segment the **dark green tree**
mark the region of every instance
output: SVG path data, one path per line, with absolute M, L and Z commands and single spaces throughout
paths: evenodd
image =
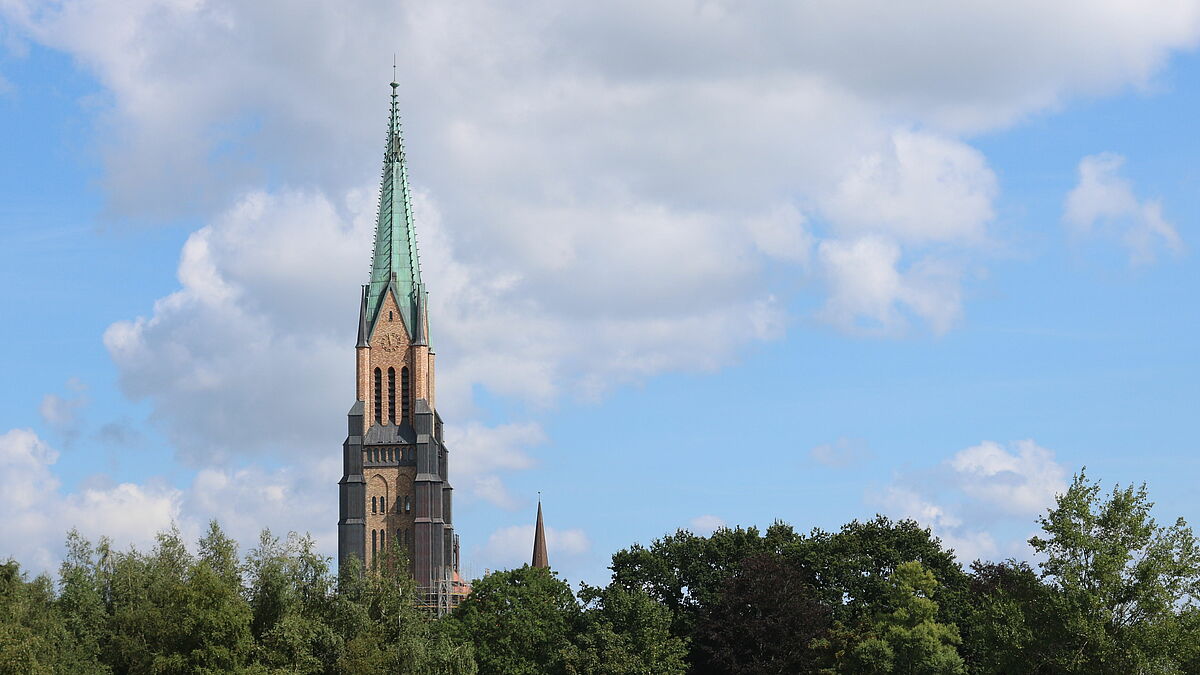
M 199 542 L 199 555 L 190 568 L 185 584 L 184 629 L 180 652 L 190 672 L 238 672 L 249 662 L 253 648 L 251 628 L 252 613 L 242 588 L 242 567 L 235 541 L 225 535 L 216 522 L 212 521 L 206 534 Z
M 939 582 L 939 622 L 954 623 L 960 621 L 967 607 L 969 579 L 955 558 L 952 550 L 945 548 L 930 530 L 911 520 L 894 521 L 878 514 L 874 519 L 865 522 L 853 521 L 834 533 L 817 530 L 792 549 L 799 561 L 816 579 L 815 588 L 834 609 L 834 618 L 848 626 L 872 621 L 880 611 L 890 611 L 888 601 L 894 594 L 893 574 L 902 564 L 915 561 L 931 571 Z
M 613 584 L 604 589 L 583 585 L 579 594 L 586 607 L 582 617 L 582 627 L 573 644 L 568 646 L 564 654 L 565 668 L 568 673 L 603 675 L 671 674 L 686 672 L 686 642 L 671 634 L 671 614 L 666 608 L 642 591 L 625 589 Z
M 528 675 L 563 672 L 565 659 L 579 626 L 581 610 L 569 586 L 550 570 L 525 566 L 512 570 L 495 572 L 475 581 L 471 593 L 444 623 L 446 631 L 458 640 L 472 642 L 480 674 Z
M 966 672 L 965 664 L 956 649 L 960 639 L 956 625 L 937 622 L 938 604 L 933 598 L 939 585 L 932 572 L 919 562 L 913 561 L 899 565 L 888 580 L 887 601 L 894 609 L 877 617 L 868 636 L 850 650 L 848 662 L 850 672 L 864 673 L 894 673 L 910 675 L 957 675 Z
M 153 554 L 145 555 L 131 548 L 128 552 L 111 551 L 102 540 L 97 562 L 99 578 L 107 596 L 109 629 L 100 658 L 116 672 L 139 673 L 184 673 L 189 669 L 188 573 L 196 561 L 187 551 L 177 529 L 158 534 Z
M 684 529 L 655 541 L 647 548 L 637 543 L 612 555 L 613 584 L 631 590 L 641 590 L 668 608 L 672 614 L 672 633 L 683 640 L 694 634 L 702 609 L 717 601 L 723 584 L 739 569 L 743 560 L 759 553 L 781 553 L 797 545 L 801 539 L 790 526 L 776 522 L 763 534 L 755 527 L 721 528 L 705 538 Z
M 1055 672 L 1047 656 L 1061 640 L 1053 614 L 1053 589 L 1042 581 L 1039 574 L 1028 563 L 1010 560 L 999 563 L 977 562 L 972 565 L 969 596 L 972 600 L 969 613 L 960 626 L 964 642 L 960 652 L 977 673 L 1044 673 Z
M 819 599 L 811 584 L 812 576 L 793 560 L 780 554 L 764 553 L 745 559 L 736 573 L 723 583 L 719 599 L 704 609 L 694 637 L 702 658 L 698 670 L 728 673 L 790 673 L 813 672 L 819 665 L 822 654 L 813 648 L 813 641 L 825 634 L 831 624 L 832 610 Z
M 268 531 L 262 531 L 258 547 L 250 551 L 246 561 L 247 593 L 252 615 L 251 630 L 255 640 L 255 662 L 268 670 L 286 670 L 293 673 L 318 673 L 332 670 L 343 648 L 343 642 L 333 627 L 333 583 L 328 559 L 316 553 L 312 538 L 292 533 L 282 542 Z
M 418 607 L 415 583 L 408 573 L 408 562 L 403 548 L 393 546 L 375 570 L 364 573 L 356 560 L 339 571 L 338 591 L 333 608 L 334 622 L 345 646 L 334 670 L 339 673 L 364 674 L 385 672 L 418 674 L 435 673 L 470 675 L 477 672 L 470 640 L 458 638 L 449 631 L 438 629 L 427 614 Z
M 97 550 L 74 529 L 68 533 L 65 558 L 59 569 L 59 591 L 56 601 L 57 609 L 70 636 L 64 645 L 64 663 L 72 672 L 87 673 L 100 673 L 111 672 L 108 667 L 100 663 L 101 646 L 107 639 L 107 612 L 105 602 L 105 591 L 98 576 L 98 570 L 95 557 Z M 107 542 L 102 542 L 101 548 L 107 550 Z
M 84 665 L 78 672 L 96 672 L 77 660 L 69 643 L 71 637 L 55 607 L 53 582 L 44 574 L 30 581 L 15 561 L 9 560 L 0 564 L 0 675 L 68 673 L 71 666 Z

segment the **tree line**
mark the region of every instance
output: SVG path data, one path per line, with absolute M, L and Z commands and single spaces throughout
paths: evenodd
M 44 575 L 31 578 L 12 559 L 0 566 L 0 673 L 685 673 L 1200 673 L 1200 549 L 1186 521 L 1157 525 L 1145 487 L 1115 487 L 1108 493 L 1081 473 L 1040 520 L 1041 532 L 1029 541 L 1038 563 L 977 561 L 965 569 L 930 531 L 909 520 L 876 519 L 803 534 L 779 521 L 764 530 L 732 527 L 703 537 L 684 530 L 613 554 L 609 585 L 572 587 L 550 570 L 522 567 L 475 579 L 471 595 L 449 616 L 435 619 L 418 608 L 402 550 L 394 549 L 378 570 L 365 573 L 354 564 L 336 574 L 308 537 L 293 534 L 281 540 L 265 531 L 245 557 L 214 522 L 191 553 L 176 530 L 161 533 L 152 551 L 117 551 L 104 538 L 94 545 L 72 531 L 56 580 Z

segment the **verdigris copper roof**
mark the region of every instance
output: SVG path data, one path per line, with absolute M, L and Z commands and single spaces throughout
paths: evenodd
M 369 323 L 368 336 L 372 332 L 387 290 L 392 289 L 410 335 L 424 337 L 424 327 L 420 313 L 424 298 L 413 218 L 411 199 L 398 108 L 398 83 L 391 82 L 392 89 L 388 133 L 382 173 L 376 232 L 373 250 L 371 277 L 366 299 L 366 318 Z

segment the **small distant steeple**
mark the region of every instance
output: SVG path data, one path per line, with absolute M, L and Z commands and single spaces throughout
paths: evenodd
M 539 496 L 536 525 L 532 561 L 532 567 L 537 568 L 549 568 L 543 520 L 541 501 Z

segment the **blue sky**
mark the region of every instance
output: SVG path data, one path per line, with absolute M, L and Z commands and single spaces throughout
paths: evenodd
M 920 519 L 969 558 L 1022 556 L 1038 515 L 1079 467 L 1108 483 L 1148 482 L 1160 519 L 1200 518 L 1192 480 L 1199 466 L 1191 421 L 1199 403 L 1195 258 L 1200 104 L 1200 9 L 1190 4 L 955 9 L 937 22 L 913 8 L 748 11 L 733 6 L 663 2 L 633 20 L 614 9 L 514 10 L 501 18 L 484 5 L 294 10 L 285 15 L 214 2 L 184 7 L 147 1 L 122 10 L 70 2 L 47 8 L 17 3 L 0 10 L 0 367 L 0 460 L 4 550 L 33 567 L 52 567 L 67 527 L 143 546 L 170 521 L 189 534 L 215 516 L 248 545 L 260 528 L 309 530 L 332 553 L 343 421 L 350 404 L 357 286 L 366 278 L 392 53 L 398 52 L 410 163 L 439 364 L 439 407 L 451 434 L 459 527 L 469 571 L 514 565 L 527 557 L 537 491 L 544 496 L 552 562 L 571 580 L 601 581 L 611 552 L 674 530 L 786 520 L 804 531 L 881 513 Z M 795 45 L 794 32 L 824 26 L 829 37 Z M 962 33 L 996 38 L 977 50 Z

